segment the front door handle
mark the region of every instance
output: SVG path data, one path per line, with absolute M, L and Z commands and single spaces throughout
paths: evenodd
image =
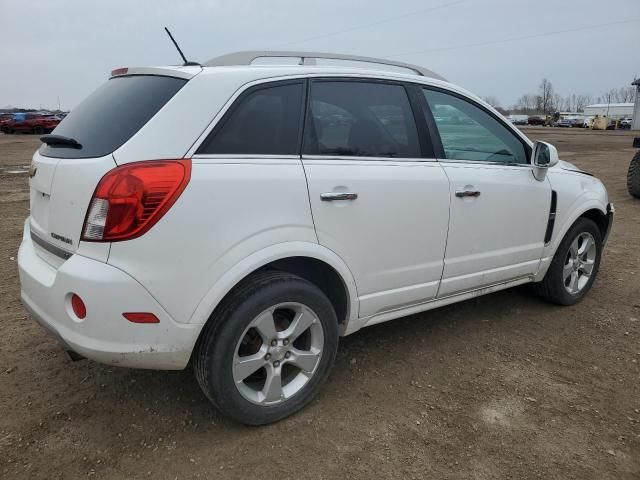
M 477 190 L 457 190 L 455 193 L 456 197 L 462 198 L 467 197 L 476 197 L 480 196 L 481 192 Z
M 330 192 L 328 193 L 321 193 L 320 197 L 322 201 L 350 200 L 354 200 L 358 198 L 358 194 L 350 192 Z

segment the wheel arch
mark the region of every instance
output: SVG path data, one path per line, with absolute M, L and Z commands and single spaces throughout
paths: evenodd
M 559 225 L 558 231 L 554 233 L 553 238 L 549 245 L 550 249 L 548 252 L 552 257 L 555 253 L 565 235 L 577 220 L 582 217 L 591 219 L 597 224 L 604 238 L 608 224 L 606 204 L 598 200 L 592 199 L 578 198 L 574 204 L 574 208 L 570 209 L 570 213 L 566 215 L 561 225 Z
M 535 282 L 542 280 L 560 244 L 569 230 L 579 218 L 588 218 L 594 221 L 598 227 L 602 235 L 603 240 L 606 239 L 609 228 L 609 218 L 607 215 L 607 206 L 600 199 L 579 197 L 573 204 L 573 208 L 569 209 L 569 214 L 565 215 L 560 225 L 556 224 L 551 242 L 545 246 L 539 270 L 534 278 Z
M 609 221 L 607 214 L 598 208 L 591 208 L 580 215 L 578 218 L 587 218 L 593 221 L 598 227 L 600 231 L 603 240 L 605 239 L 607 234 Z M 575 223 L 575 221 L 571 224 Z
M 233 267 L 214 283 L 197 306 L 189 322 L 205 324 L 212 315 L 217 307 L 236 286 L 253 273 L 264 270 L 271 269 L 290 272 L 308 280 L 316 285 L 325 293 L 336 309 L 341 331 L 346 330 L 348 323 L 358 316 L 358 297 L 354 279 L 345 262 L 332 251 L 319 245 L 305 242 L 289 242 L 275 245 L 259 251 L 247 257 Z

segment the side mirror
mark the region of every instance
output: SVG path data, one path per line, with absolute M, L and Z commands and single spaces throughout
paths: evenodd
M 557 149 L 552 145 L 546 142 L 536 141 L 533 148 L 533 157 L 534 175 L 537 180 L 541 181 L 545 178 L 547 169 L 556 165 L 559 160 Z

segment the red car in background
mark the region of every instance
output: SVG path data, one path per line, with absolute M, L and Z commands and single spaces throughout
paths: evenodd
M 49 133 L 60 123 L 61 119 L 57 116 L 51 115 L 25 114 L 14 114 L 12 118 L 7 121 L 3 120 L 0 124 L 0 131 L 11 134 L 14 133 L 29 133 L 40 134 Z

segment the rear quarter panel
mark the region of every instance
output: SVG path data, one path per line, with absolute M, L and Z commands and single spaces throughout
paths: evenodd
M 224 274 L 247 257 L 270 246 L 292 241 L 317 243 L 309 206 L 306 182 L 300 159 L 278 159 L 250 160 L 217 158 L 219 159 L 194 159 L 190 183 L 175 204 L 163 218 L 143 236 L 129 241 L 112 243 L 108 263 L 122 269 L 143 284 L 176 321 L 185 323 L 190 321 L 199 303 Z M 204 324 L 211 311 L 191 321 Z

